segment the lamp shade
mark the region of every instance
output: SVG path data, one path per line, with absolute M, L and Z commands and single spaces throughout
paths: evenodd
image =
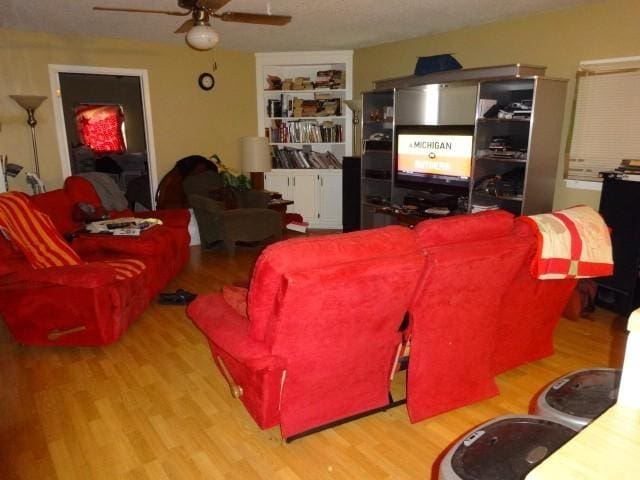
M 43 101 L 47 99 L 47 96 L 24 95 L 10 95 L 10 99 L 11 98 L 20 106 L 26 110 L 35 110 L 41 105 Z
M 242 137 L 241 142 L 242 170 L 244 173 L 259 172 L 267 172 L 271 170 L 271 157 L 268 139 L 265 137 L 259 137 Z
M 40 106 L 47 98 L 37 95 L 9 95 L 16 103 L 26 110 L 34 110 Z
M 186 36 L 186 42 L 192 47 L 199 50 L 208 50 L 214 47 L 219 42 L 219 36 L 211 26 L 206 24 L 196 25 L 189 30 Z
M 362 111 L 362 100 L 345 100 L 345 104 L 356 114 Z

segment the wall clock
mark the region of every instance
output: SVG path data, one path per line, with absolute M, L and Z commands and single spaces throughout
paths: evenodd
M 198 79 L 198 83 L 201 89 L 208 91 L 212 89 L 215 85 L 215 80 L 212 74 L 208 73 L 205 72 L 200 75 Z

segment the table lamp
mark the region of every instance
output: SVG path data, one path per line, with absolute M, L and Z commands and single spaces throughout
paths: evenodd
M 271 154 L 267 137 L 255 137 L 241 137 L 241 146 L 242 172 L 249 175 L 251 180 L 252 186 L 254 190 L 264 190 L 264 172 L 271 171 Z

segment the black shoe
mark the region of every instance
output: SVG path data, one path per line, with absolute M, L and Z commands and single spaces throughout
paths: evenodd
M 185 305 L 189 303 L 195 299 L 197 295 L 182 289 L 178 289 L 175 293 L 161 293 L 158 298 L 158 303 L 165 305 Z

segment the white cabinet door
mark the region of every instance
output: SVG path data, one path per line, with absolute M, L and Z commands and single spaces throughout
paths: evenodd
M 316 174 L 312 172 L 305 172 L 292 175 L 290 179 L 293 204 L 290 210 L 301 215 L 304 221 L 311 223 L 316 223 L 318 218 L 317 197 L 318 183 Z
M 318 207 L 319 215 L 318 220 L 325 228 L 341 228 L 342 224 L 342 177 L 341 172 L 333 172 L 329 173 L 320 173 L 318 176 L 319 184 Z
M 284 172 L 280 172 L 276 171 L 273 171 L 265 173 L 265 189 L 269 191 L 281 193 L 283 199 L 291 200 L 291 189 L 290 185 L 291 181 L 289 173 Z

